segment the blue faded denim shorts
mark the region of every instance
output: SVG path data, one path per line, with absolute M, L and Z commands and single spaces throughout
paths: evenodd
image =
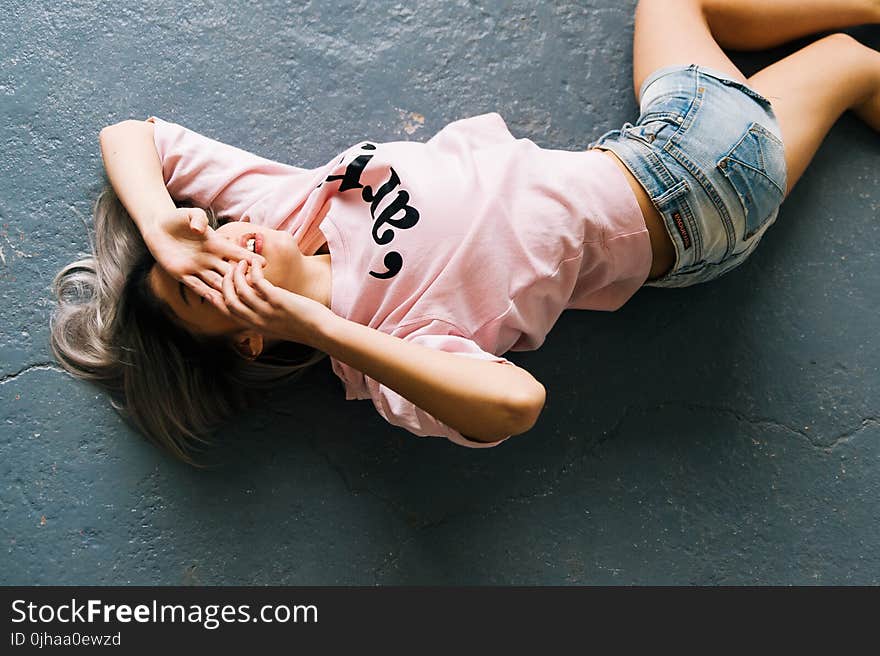
M 780 126 L 769 101 L 751 88 L 721 72 L 695 64 L 661 68 L 650 75 L 642 85 L 639 121 L 605 133 L 588 147 L 610 150 L 619 157 L 647 192 L 662 217 L 676 251 L 675 263 L 668 274 L 644 284 L 659 287 L 681 287 L 712 280 L 741 264 L 750 255 L 769 226 L 775 221 L 786 190 L 786 167 Z

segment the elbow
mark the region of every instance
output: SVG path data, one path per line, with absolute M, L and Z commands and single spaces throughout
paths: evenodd
M 154 124 L 150 122 L 133 119 L 127 119 L 117 123 L 103 127 L 99 133 L 99 139 L 103 142 L 107 137 L 122 131 L 139 130 L 153 132 Z
M 116 123 L 108 125 L 102 128 L 101 133 L 115 129 L 113 128 L 118 128 L 135 125 L 141 126 L 148 125 L 153 125 L 145 121 L 138 120 L 134 119 L 125 119 Z
M 490 420 L 483 421 L 479 429 L 460 429 L 467 439 L 478 442 L 494 442 L 529 431 L 536 423 L 545 403 L 546 397 L 546 389 L 535 380 L 531 386 L 513 393 L 509 393 L 506 399 L 492 406 L 494 410 Z
M 114 133 L 126 123 L 126 120 L 118 123 L 106 126 L 101 129 L 99 133 L 99 137 L 103 140 L 109 135 Z
M 546 402 L 546 390 L 542 384 L 535 380 L 534 384 L 511 396 L 508 402 L 508 413 L 510 420 L 508 435 L 524 433 L 532 429 L 537 422 Z
M 99 142 L 103 145 L 107 143 L 110 138 L 114 135 L 123 127 L 126 122 L 122 120 L 122 122 L 106 126 L 101 129 L 99 133 Z

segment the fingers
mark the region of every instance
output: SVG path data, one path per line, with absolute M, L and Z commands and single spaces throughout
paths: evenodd
M 189 208 L 188 212 L 190 224 L 190 229 L 197 234 L 206 234 L 208 227 L 208 222 L 206 214 L 201 208 Z
M 218 284 L 219 290 L 210 288 L 202 279 L 190 274 L 182 276 L 182 282 L 201 298 L 205 299 L 209 302 L 220 312 L 225 316 L 234 318 L 226 304 L 222 293 L 222 277 L 214 272 L 208 272 L 214 275 Z
M 233 276 L 233 270 L 230 270 L 223 278 L 223 297 L 229 311 L 235 316 L 248 322 L 253 323 L 255 319 L 254 313 L 241 302 L 238 297 L 235 290 Z
M 222 291 L 222 286 L 223 276 L 218 272 L 214 270 L 208 270 L 201 273 L 202 278 L 213 290 Z
M 207 250 L 214 255 L 220 258 L 224 258 L 235 261 L 244 260 L 251 263 L 260 262 L 264 265 L 267 263 L 263 257 L 227 239 L 219 237 L 216 239 L 209 239 L 207 246 Z
M 235 291 L 239 298 L 244 304 L 257 313 L 265 315 L 272 310 L 271 305 L 257 295 L 256 291 L 247 283 L 245 276 L 246 263 L 240 262 L 235 267 L 232 275 Z
M 189 283 L 192 288 L 203 296 L 207 298 L 225 314 L 229 316 L 229 309 L 224 301 L 223 290 L 224 277 L 228 274 L 233 277 L 235 270 L 236 262 L 230 262 L 212 256 L 206 259 L 199 259 L 200 271 L 196 274 L 199 278 L 192 277 L 204 283 L 197 288 Z
M 274 285 L 264 278 L 261 266 L 252 266 L 250 270 L 251 278 L 251 283 L 255 289 L 259 292 L 262 297 L 270 301 L 273 299 L 275 290 Z
M 218 275 L 220 279 L 215 288 L 222 291 L 222 277 L 234 266 L 235 262 L 230 262 L 211 254 L 202 254 L 197 260 L 198 266 L 203 272 L 212 271 Z
M 207 268 L 204 268 L 192 274 L 185 274 L 180 278 L 182 282 L 201 298 L 208 301 L 225 315 L 229 317 L 230 313 L 223 299 L 223 275 L 219 272 L 213 269 Z M 219 262 L 231 268 L 231 264 L 220 260 Z
M 203 255 L 196 256 L 188 268 L 189 270 L 188 274 L 201 280 L 210 288 L 214 289 L 218 292 L 222 292 L 222 279 L 226 272 L 233 264 L 216 257 Z M 195 292 L 195 287 L 187 283 L 192 288 Z M 183 275 L 180 280 L 184 280 Z
M 262 325 L 261 317 L 256 310 L 265 309 L 267 304 L 257 298 L 255 293 L 249 287 L 244 279 L 244 262 L 240 262 L 223 277 L 223 297 L 229 311 L 233 315 L 254 325 Z
M 216 301 L 214 295 L 211 296 L 211 302 L 218 311 L 224 316 L 239 322 L 242 320 L 234 314 L 227 305 L 224 294 L 220 293 L 216 295 Z
M 201 298 L 206 298 L 216 306 L 218 303 L 223 305 L 221 294 L 212 289 L 196 276 L 187 274 L 182 277 L 182 282 Z

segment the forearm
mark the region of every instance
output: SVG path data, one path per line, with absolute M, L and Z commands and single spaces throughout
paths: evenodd
M 485 441 L 490 441 L 528 430 L 535 422 L 545 399 L 544 387 L 526 371 L 516 366 L 466 357 L 429 348 L 330 314 L 323 323 L 313 346 L 345 363 L 393 390 L 440 421 L 467 436 Z
M 107 175 L 118 197 L 146 239 L 160 216 L 174 210 L 176 206 L 165 185 L 161 164 L 154 141 L 152 124 L 144 121 L 128 120 L 102 129 L 100 135 L 101 151 Z

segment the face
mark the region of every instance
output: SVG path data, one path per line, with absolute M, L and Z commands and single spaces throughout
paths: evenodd
M 236 334 L 249 327 L 235 319 L 225 316 L 209 302 L 199 296 L 182 283 L 172 278 L 162 267 L 155 265 L 149 275 L 149 280 L 153 293 L 170 306 L 178 320 L 192 333 L 211 336 Z M 299 268 L 299 260 L 303 257 L 292 235 L 288 232 L 257 227 L 246 222 L 230 221 L 216 230 L 217 235 L 245 247 L 247 239 L 257 237 L 261 242 L 260 253 L 267 262 L 263 270 L 265 278 L 274 285 L 288 289 L 293 288 L 293 280 L 289 280 Z

